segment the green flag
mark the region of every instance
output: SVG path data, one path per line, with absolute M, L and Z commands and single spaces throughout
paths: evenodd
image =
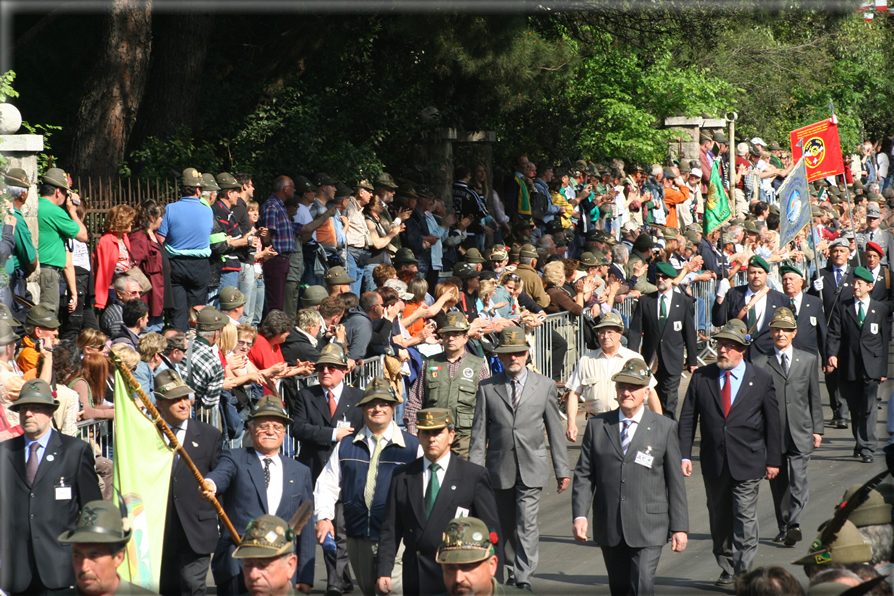
M 114 485 L 124 499 L 134 531 L 133 539 L 127 544 L 125 562 L 118 569 L 121 578 L 158 593 L 164 532 L 172 467 L 174 455 L 151 420 L 144 414 L 140 405 L 131 396 L 121 372 L 116 369 L 114 385 L 115 416 L 114 421 Z
M 703 224 L 704 228 L 704 236 L 708 235 L 728 221 L 732 215 L 727 195 L 723 186 L 722 180 L 719 173 L 719 161 L 715 159 L 712 166 L 708 194 L 705 199 L 704 216 Z

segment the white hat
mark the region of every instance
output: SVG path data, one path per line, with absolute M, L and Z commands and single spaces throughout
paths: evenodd
M 700 178 L 703 176 L 703 172 L 698 168 L 694 168 L 690 170 L 689 175 L 692 176 L 696 176 Z
M 736 145 L 736 152 L 737 156 L 741 156 L 743 157 L 747 155 L 749 151 L 748 144 L 743 142 Z
M 632 221 L 628 221 L 623 224 L 621 228 L 622 233 L 623 232 L 629 232 L 634 231 L 638 229 L 638 225 Z
M 767 147 L 767 143 L 760 138 L 758 137 L 754 137 L 756 138 L 751 139 L 751 144 L 756 146 L 759 145 L 765 147 Z

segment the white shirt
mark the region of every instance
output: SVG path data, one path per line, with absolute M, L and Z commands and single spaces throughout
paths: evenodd
M 375 442 L 368 427 L 364 426 L 356 437 L 346 437 L 335 446 L 326 465 L 317 480 L 314 491 L 315 521 L 326 519 L 334 520 L 335 504 L 340 496 L 341 467 L 339 454 L 341 445 L 346 441 L 366 441 L 371 455 L 375 450 Z M 402 434 L 393 420 L 388 428 L 381 435 L 383 439 L 382 449 L 393 443 L 405 445 Z M 420 458 L 424 454 L 420 445 L 417 453 Z
M 185 436 L 188 423 L 188 419 L 180 423 L 175 431 L 173 424 L 168 423 L 168 425 L 174 433 L 177 440 L 180 445 L 184 445 Z M 172 467 L 173 471 L 176 467 L 179 461 L 180 457 L 179 453 L 175 453 L 174 460 Z M 165 435 L 165 442 L 170 446 L 170 442 Z
M 869 307 L 870 299 L 868 295 L 862 300 L 855 300 L 855 306 L 854 304 L 855 312 L 859 318 L 860 304 L 864 305 L 863 307 L 864 316 L 869 314 Z
M 656 311 L 660 321 L 661 313 L 661 304 L 663 298 L 665 302 L 665 313 L 666 317 L 669 317 L 671 311 L 670 310 L 672 302 L 672 298 L 674 291 L 673 285 L 667 292 L 663 293 L 659 293 L 657 301 Z
M 796 314 L 800 311 L 802 302 L 803 294 L 803 292 L 799 292 L 793 299 L 796 311 L 796 312 L 792 314 Z
M 874 269 L 870 270 L 870 272 L 875 280 L 879 281 L 883 281 L 883 278 L 881 264 L 880 264 Z
M 446 470 L 450 463 L 451 457 L 451 451 L 448 449 L 445 455 L 436 463 L 440 466 L 436 474 L 440 488 L 442 487 L 444 482 L 444 478 L 446 474 Z M 432 463 L 426 457 L 423 461 L 424 470 L 423 473 L 423 498 L 425 497 L 431 478 L 431 467 Z
M 637 428 L 641 422 L 644 414 L 645 407 L 641 406 L 638 412 L 634 416 L 630 418 L 634 423 L 630 425 L 627 432 L 632 443 L 632 441 L 635 435 Z M 618 410 L 619 420 L 621 424 L 619 432 L 623 431 L 623 422 L 628 419 L 619 408 Z
M 756 329 L 760 329 L 766 307 L 766 302 L 768 293 L 765 293 L 752 308 L 755 311 Z M 749 304 L 754 294 L 748 286 L 747 288 L 745 298 L 745 305 Z M 748 316 L 746 315 L 745 319 L 747 320 Z
M 270 480 L 267 490 L 268 514 L 275 515 L 280 503 L 283 492 L 283 468 L 280 455 L 276 454 L 269 458 L 271 462 L 269 466 Z M 265 466 L 265 460 L 268 458 L 256 451 L 261 463 L 262 471 Z
M 791 367 L 793 360 L 793 348 L 791 345 L 785 350 L 781 351 L 774 347 L 775 352 L 777 360 L 782 367 L 784 368 L 782 360 L 783 353 L 786 357 L 788 367 Z
M 340 398 L 342 394 L 344 387 L 344 383 L 342 382 L 332 389 L 331 388 L 336 405 L 340 403 Z M 337 442 L 337 432 L 338 428 L 336 426 L 332 431 L 332 442 Z M 329 398 L 328 394 L 329 390 L 322 388 L 324 392 L 324 396 L 327 400 L 327 407 Z M 346 421 L 346 416 L 344 418 Z

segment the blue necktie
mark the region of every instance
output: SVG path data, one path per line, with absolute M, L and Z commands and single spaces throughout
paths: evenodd
M 835 275 L 836 283 L 836 287 L 840 285 L 842 277 L 842 273 L 841 269 L 836 269 Z
M 621 445 L 623 454 L 626 455 L 630 443 L 632 438 L 629 433 L 630 425 L 634 422 L 628 419 L 622 421 L 623 427 L 621 433 Z

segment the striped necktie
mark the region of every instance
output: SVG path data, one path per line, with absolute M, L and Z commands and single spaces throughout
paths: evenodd
M 626 419 L 622 421 L 623 427 L 621 431 L 621 446 L 623 454 L 626 455 L 632 438 L 629 433 L 630 425 L 635 421 Z
M 512 406 L 514 411 L 516 411 L 519 405 L 520 401 L 520 394 L 519 381 L 514 377 L 511 382 L 512 384 Z
M 375 443 L 375 448 L 369 463 L 365 488 L 365 502 L 368 510 L 371 508 L 374 498 L 379 459 L 382 449 L 382 443 L 383 437 L 380 435 L 371 435 Z

